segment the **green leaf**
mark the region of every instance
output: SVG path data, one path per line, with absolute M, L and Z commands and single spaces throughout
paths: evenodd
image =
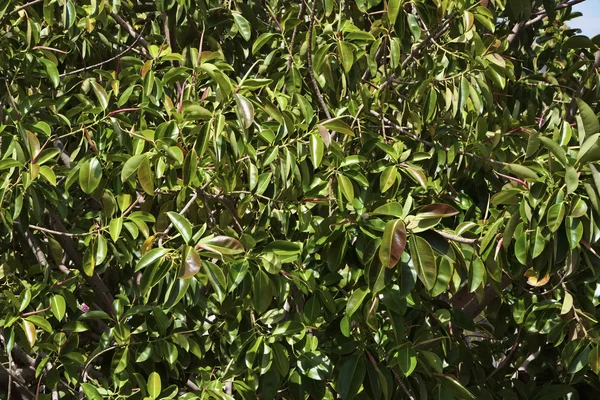
M 121 217 L 117 217 L 119 218 L 114 218 L 110 221 L 109 226 L 109 231 L 111 238 L 113 242 L 117 242 L 119 239 L 123 224 L 123 218 Z
M 410 254 L 417 272 L 419 278 L 427 290 L 431 291 L 435 285 L 437 277 L 437 269 L 434 252 L 429 243 L 424 239 L 419 236 L 413 235 L 409 241 L 409 246 Z
M 57 88 L 60 82 L 60 77 L 58 72 L 57 67 L 53 62 L 47 59 L 43 58 L 39 58 L 39 59 L 44 65 L 46 72 L 52 83 L 55 88 Z
M 417 354 L 411 346 L 407 344 L 401 347 L 396 354 L 394 361 L 399 365 L 400 369 L 406 377 L 410 376 L 415 369 L 417 365 Z
M 341 40 L 338 44 L 338 49 L 340 56 L 343 68 L 345 73 L 349 73 L 352 68 L 354 64 L 354 50 L 353 46 L 349 43 Z
M 339 174 L 337 177 L 338 184 L 342 193 L 347 200 L 348 200 L 351 204 L 354 199 L 354 187 L 350 179 L 343 175 Z
M 82 383 L 81 386 L 88 400 L 103 400 L 103 398 L 95 387 L 89 383 Z
M 102 86 L 98 83 L 94 81 L 90 81 L 94 92 L 103 110 L 105 110 L 108 106 L 108 102 L 109 98 L 106 92 Z
M 254 121 L 254 115 L 255 113 L 253 104 L 245 97 L 236 93 L 234 97 L 236 102 L 239 114 L 241 116 L 244 128 L 248 129 L 251 127 Z
M 435 203 L 423 207 L 419 209 L 416 216 L 420 219 L 433 219 L 450 217 L 458 214 L 458 211 L 453 207 L 449 205 L 441 203 Z
M 599 142 L 600 138 L 600 134 L 595 134 L 588 137 L 583 143 L 580 148 L 578 156 L 578 163 L 582 164 L 596 161 L 600 160 L 600 146 Z
M 439 356 L 435 353 L 430 351 L 421 351 L 420 354 L 423 355 L 427 362 L 434 370 L 436 372 L 440 375 L 443 371 L 443 363 Z
M 263 251 L 269 252 L 269 251 L 281 256 L 290 256 L 300 254 L 302 251 L 302 244 L 298 242 L 293 242 L 281 240 L 275 240 L 266 245 Z
M 337 119 L 326 121 L 320 124 L 325 127 L 327 129 L 353 137 L 354 136 L 354 132 L 352 128 L 344 122 L 338 119 Z
M 555 204 L 551 206 L 548 210 L 546 218 L 547 225 L 551 232 L 556 232 L 562 223 L 565 215 L 565 207 L 563 203 L 558 203 L 560 204 Z
M 94 274 L 95 266 L 96 266 L 95 253 L 91 247 L 88 247 L 85 251 L 83 255 L 83 263 L 82 268 L 84 272 L 87 276 L 91 276 Z
M 81 188 L 83 192 L 87 194 L 91 194 L 98 186 L 102 178 L 102 168 L 100 163 L 97 158 L 93 157 L 83 163 L 83 164 L 79 170 L 79 183 Z
M 446 375 L 442 375 L 437 379 L 440 379 L 444 387 L 457 398 L 461 399 L 474 400 L 478 399 L 467 389 L 463 385 L 453 378 Z
M 183 110 L 184 118 L 189 121 L 209 120 L 213 117 L 213 113 L 207 109 L 197 104 L 191 104 L 186 106 Z
M 398 262 L 400 260 L 406 246 L 406 229 L 404 224 L 399 218 L 388 222 L 386 225 L 379 252 L 379 258 L 383 266 L 390 268 L 393 268 Z
M 474 22 L 474 18 L 473 14 L 469 11 L 465 10 L 463 13 L 463 22 L 464 30 L 465 32 L 469 31 L 472 27 Z
M 81 320 L 109 320 L 111 319 L 109 315 L 105 312 L 100 310 L 93 310 L 87 312 L 83 314 L 78 318 Z
M 338 382 L 337 388 L 342 399 L 342 400 L 353 399 L 358 393 L 363 383 L 366 373 L 366 367 L 362 356 L 353 355 L 342 365 L 339 371 Z
M 18 168 L 22 168 L 25 166 L 17 160 L 11 159 L 0 160 L 0 171 L 5 170 L 3 169 L 8 169 L 17 167 Z
M 311 134 L 309 143 L 310 157 L 312 163 L 315 169 L 319 167 L 324 153 L 324 143 L 320 135 L 315 134 Z
M 152 196 L 154 195 L 154 178 L 151 170 L 149 161 L 146 156 L 139 165 L 137 172 L 140 183 L 142 187 L 146 193 Z
M 161 379 L 159 374 L 155 371 L 152 371 L 148 377 L 147 386 L 149 396 L 153 399 L 157 399 L 159 397 L 161 390 Z
M 263 33 L 253 42 L 252 49 L 252 55 L 255 55 L 265 44 L 270 43 L 274 43 L 274 38 L 280 36 L 280 35 L 275 33 L 269 32 L 265 32 L 267 33 Z
M 232 12 L 232 15 L 234 19 L 235 25 L 237 26 L 239 34 L 245 39 L 243 40 L 249 41 L 251 37 L 251 33 L 250 26 L 249 22 L 239 13 L 237 12 Z
M 425 99 L 424 110 L 424 116 L 425 122 L 430 123 L 435 115 L 437 106 L 437 99 L 438 97 L 436 89 L 431 88 L 428 93 Z
M 126 181 L 137 172 L 138 168 L 143 161 L 148 158 L 146 154 L 140 154 L 142 155 L 137 155 L 130 158 L 126 161 L 121 172 L 121 181 L 124 182 Z
M 564 149 L 557 143 L 548 137 L 540 136 L 540 140 L 541 142 L 563 165 L 567 165 L 566 153 Z
M 503 169 L 509 173 L 518 177 L 522 179 L 537 179 L 540 177 L 533 170 L 525 166 L 517 164 L 508 164 L 504 165 Z
M 305 326 L 302 323 L 294 321 L 287 321 L 277 326 L 273 331 L 271 335 L 282 335 L 289 336 L 294 335 L 301 332 L 305 330 Z
M 567 193 L 570 194 L 576 191 L 577 188 L 579 184 L 579 179 L 577 171 L 570 165 L 566 167 L 565 179 L 567 188 Z
M 189 246 L 184 246 L 184 249 L 182 253 L 182 263 L 181 267 L 180 276 L 183 280 L 191 277 L 195 275 L 200 271 L 201 267 L 202 261 L 198 253 L 193 247 Z
M 53 333 L 53 329 L 51 325 L 45 318 L 40 315 L 33 315 L 26 317 L 26 321 L 28 321 L 32 323 L 43 330 L 48 333 Z
M 563 49 L 571 49 L 590 48 L 592 49 L 596 47 L 593 41 L 586 36 L 580 35 L 576 35 L 567 39 L 563 44 Z
M 389 188 L 393 186 L 397 179 L 399 175 L 395 166 L 389 166 L 380 174 L 380 189 L 381 193 L 385 193 Z
M 221 91 L 224 97 L 228 98 L 232 91 L 232 86 L 230 81 L 228 77 L 216 66 L 212 64 L 206 63 L 200 64 L 199 68 L 203 70 L 209 74 L 214 81 L 218 84 Z
M 192 236 L 192 224 L 183 216 L 178 213 L 170 211 L 171 212 L 167 212 L 167 215 L 173 225 L 181 235 L 185 243 L 190 243 Z
M 142 256 L 135 267 L 135 272 L 143 269 L 156 262 L 172 250 L 165 248 L 156 248 L 151 250 Z
M 374 215 L 381 215 L 392 216 L 400 219 L 403 215 L 403 207 L 400 203 L 396 202 L 391 202 L 383 205 L 377 208 L 369 214 Z
M 403 0 L 391 0 L 387 3 L 388 5 L 387 14 L 391 25 L 393 26 L 396 22 L 398 16 L 403 3 Z
M 202 239 L 196 246 L 197 249 L 201 249 L 222 255 L 228 255 L 239 254 L 245 252 L 243 245 L 236 239 L 231 237 L 223 236 L 216 236 Z
M 54 316 L 58 321 L 62 321 L 64 317 L 66 310 L 66 303 L 64 298 L 60 295 L 54 295 L 53 297 L 52 295 L 50 302 L 51 310 Z
M 460 95 L 458 105 L 459 110 L 462 110 L 470 93 L 470 85 L 468 81 L 465 77 L 464 74 L 461 78 L 460 91 Z
M 600 124 L 596 115 L 590 106 L 585 102 L 578 97 L 576 100 L 583 123 L 584 128 L 585 132 L 585 137 L 589 137 L 595 134 L 600 132 Z
M 266 273 L 262 271 L 258 271 L 254 279 L 253 290 L 253 303 L 256 310 L 259 314 L 261 314 L 268 309 L 273 297 L 273 288 L 271 284 L 270 280 Z
M 369 292 L 368 287 L 361 287 L 363 288 L 358 288 L 354 290 L 348 301 L 346 305 L 346 316 L 349 318 L 360 308 L 365 298 Z
M 189 186 L 193 182 L 197 175 L 197 169 L 198 157 L 195 149 L 192 149 L 187 155 L 183 164 L 183 180 L 184 186 Z
M 484 279 L 485 271 L 485 266 L 482 261 L 479 257 L 475 257 L 470 264 L 469 268 L 468 283 L 469 292 L 471 293 L 475 291 L 482 283 Z
M 599 374 L 600 374 L 600 346 L 596 345 L 591 349 L 589 354 L 588 357 L 588 364 L 594 373 Z
M 415 42 L 419 40 L 421 36 L 421 29 L 419 25 L 419 23 L 416 17 L 411 13 L 407 13 L 407 20 L 409 28 Z

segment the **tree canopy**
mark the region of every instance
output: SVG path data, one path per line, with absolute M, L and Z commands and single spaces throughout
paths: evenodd
M 585 399 L 600 394 L 600 165 L 600 36 L 589 38 L 568 27 L 581 0 L 301 0 L 110 0 L 0 0 L 0 397 L 14 399 L 356 399 Z

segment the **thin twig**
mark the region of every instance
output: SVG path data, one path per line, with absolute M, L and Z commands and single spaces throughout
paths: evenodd
M 438 230 L 434 230 L 434 232 L 435 232 L 441 236 L 449 240 L 461 243 L 469 244 L 474 245 L 472 244 L 477 244 L 480 240 L 479 238 L 475 239 L 471 239 L 462 237 Z
M 89 359 L 84 366 L 82 372 L 83 380 L 84 384 L 87 380 L 88 374 L 87 375 L 87 370 L 89 366 L 92 362 L 94 360 L 101 355 L 109 351 L 126 346 L 128 345 L 112 345 L 114 346 L 107 347 L 107 348 L 100 351 L 96 354 L 89 358 Z
M 400 69 L 403 71 L 407 69 L 412 63 L 418 59 L 418 58 L 429 44 L 436 41 L 450 28 L 450 24 L 456 16 L 456 14 L 452 14 L 435 32 L 436 33 L 431 32 L 420 44 L 416 46 L 402 63 Z M 393 82 L 396 78 L 396 74 L 391 74 L 384 83 L 379 86 L 379 90 L 384 88 Z
M 13 378 L 12 375 L 13 362 L 12 357 L 11 351 L 7 351 L 8 359 L 8 370 L 7 368 L 8 374 L 8 379 L 7 398 L 5 399 L 9 400 L 11 399 L 12 385 Z
M 307 55 L 308 59 L 307 61 L 310 79 L 318 102 L 322 110 L 328 118 L 326 119 L 331 119 L 331 115 L 328 109 L 318 86 L 315 76 L 312 61 L 312 31 L 314 26 L 315 16 L 315 12 L 317 1 L 318 0 L 314 0 L 311 12 L 308 35 L 308 48 Z
M 124 50 L 118 54 L 108 59 L 95 64 L 90 66 L 85 67 L 72 71 L 67 72 L 59 75 L 60 78 L 64 77 L 82 72 L 99 67 L 119 58 L 131 50 L 138 42 L 142 40 L 141 33 L 134 39 L 136 40 Z M 144 31 L 145 25 L 142 31 Z
M 42 2 L 45 0 L 34 0 L 30 2 L 23 4 L 23 5 L 16 8 L 9 13 L 9 15 L 15 14 L 16 13 L 26 8 Z
M 142 52 L 144 56 L 149 57 L 147 50 L 149 44 L 146 40 L 141 37 L 141 34 L 138 34 L 132 26 L 120 16 L 112 11 L 110 14 L 117 23 L 129 33 L 129 35 L 137 39 L 144 48 Z
M 199 190 L 197 190 L 193 192 L 192 196 L 188 202 L 187 202 L 179 213 L 179 215 L 184 215 L 198 197 L 199 193 Z M 163 239 L 169 232 L 173 227 L 173 223 L 170 223 L 164 231 L 160 233 L 161 237 L 159 239 L 159 247 L 162 247 L 162 243 Z
M 70 237 L 84 237 L 94 233 L 93 232 L 81 233 L 74 233 L 62 232 L 50 229 L 35 225 L 30 224 L 29 227 L 33 229 L 38 230 L 42 232 L 50 233 L 56 235 L 60 235 Z
M 370 110 L 370 114 L 376 117 L 381 119 L 398 131 L 403 135 L 432 148 L 437 148 L 446 151 L 450 151 L 450 148 L 445 146 L 434 143 L 421 138 L 408 131 L 408 129 L 400 126 L 381 114 L 373 110 Z M 494 164 L 505 166 L 507 163 L 476 154 L 465 151 L 457 151 L 457 153 L 462 155 L 480 159 Z
M 521 327 L 519 327 L 515 340 L 509 351 L 509 352 L 501 363 L 499 364 L 497 368 L 493 371 L 485 378 L 484 383 L 486 382 L 492 377 L 500 370 L 510 363 L 511 360 L 513 355 L 517 348 L 520 342 L 519 341 L 521 333 Z
M 293 30 L 290 42 L 289 49 L 290 56 L 287 64 L 286 71 L 289 71 L 291 69 L 293 61 L 293 53 L 294 43 L 297 33 L 298 26 L 295 26 Z M 302 0 L 300 7 L 297 17 L 298 21 L 299 20 L 303 17 L 305 4 Z

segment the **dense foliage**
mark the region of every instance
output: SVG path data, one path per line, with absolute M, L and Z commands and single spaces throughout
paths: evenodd
M 0 398 L 268 399 L 550 399 L 596 397 L 600 390 L 600 254 L 600 143 L 600 37 L 588 38 L 567 27 L 577 0 L 327 0 L 303 2 L 279 0 L 36 0 L 28 2 L 1 0 L 0 9 Z

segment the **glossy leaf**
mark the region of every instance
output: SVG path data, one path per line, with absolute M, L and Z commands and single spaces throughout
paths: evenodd
M 169 211 L 171 212 L 167 212 L 167 216 L 173 225 L 181 235 L 185 243 L 189 243 L 192 237 L 192 227 L 191 223 L 187 219 L 187 218 L 180 214 L 175 212 Z
M 419 236 L 413 235 L 409 241 L 409 250 L 419 278 L 427 290 L 432 290 L 435 284 L 437 276 L 437 267 L 433 250 L 428 242 Z
M 79 183 L 81 188 L 83 192 L 87 194 L 91 194 L 98 186 L 102 178 L 102 166 L 97 158 L 91 158 L 83 164 L 79 170 Z
M 385 230 L 382 237 L 382 241 L 379 252 L 379 258 L 383 266 L 390 268 L 393 268 L 398 262 L 400 260 L 406 246 L 406 229 L 404 224 L 400 219 L 389 221 L 386 225 Z

